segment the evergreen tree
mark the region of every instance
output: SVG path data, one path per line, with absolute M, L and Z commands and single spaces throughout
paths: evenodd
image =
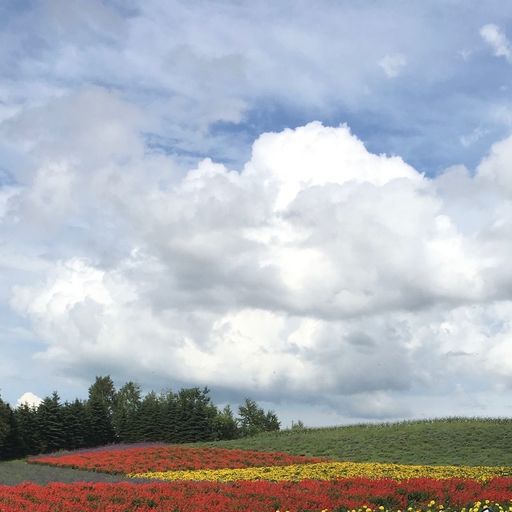
M 213 438 L 214 430 L 214 420 L 218 412 L 208 396 L 209 391 L 206 387 L 202 390 L 196 387 L 180 390 L 177 397 L 177 436 L 180 442 L 193 442 L 203 440 L 209 440 Z
M 88 391 L 89 395 L 89 400 L 94 400 L 102 403 L 110 417 L 112 414 L 114 409 L 116 394 L 116 390 L 113 382 L 110 376 L 97 376 L 94 383 L 90 386 Z
M 38 407 L 36 416 L 40 443 L 40 448 L 42 452 L 51 452 L 63 448 L 65 444 L 65 435 L 60 398 L 56 390 L 50 397 L 46 397 Z
M 139 433 L 141 441 L 162 441 L 164 438 L 163 419 L 164 403 L 159 398 L 153 390 L 145 396 L 141 403 L 139 415 Z
M 8 403 L 4 402 L 0 397 L 0 459 L 6 459 L 18 457 L 22 454 L 16 422 L 13 411 Z
M 6 403 L 0 398 L 0 459 L 6 458 L 5 457 L 7 443 L 6 442 L 10 433 L 11 428 L 9 419 L 10 415 L 10 406 Z
M 87 445 L 88 429 L 89 425 L 88 422 L 89 418 L 87 413 L 87 409 L 85 403 L 77 399 L 71 403 L 66 402 L 62 408 L 63 423 L 65 431 L 65 448 L 71 450 L 85 447 Z
M 239 435 L 238 427 L 236 419 L 234 417 L 233 412 L 230 406 L 226 405 L 222 411 L 218 411 L 213 423 L 214 425 L 214 440 L 223 440 L 236 439 Z
M 31 406 L 26 403 L 23 403 L 16 408 L 14 412 L 16 423 L 18 428 L 18 432 L 20 440 L 20 444 L 23 455 L 32 455 L 42 452 L 40 436 L 39 435 L 38 418 L 37 407 Z
M 115 440 L 115 435 L 110 415 L 105 403 L 93 396 L 87 401 L 87 416 L 89 427 L 86 441 L 88 446 L 98 446 L 113 443 Z
M 59 395 L 55 391 L 50 397 L 46 397 L 37 408 L 23 403 L 14 411 L 0 399 L 0 458 L 5 458 L 53 451 L 65 448 L 70 450 L 90 446 L 109 444 L 114 442 L 161 441 L 176 443 L 226 439 L 246 436 L 265 431 L 279 430 L 280 424 L 274 411 L 266 412 L 252 400 L 248 399 L 239 408 L 239 418 L 235 419 L 229 404 L 221 412 L 211 401 L 208 388 L 183 388 L 177 393 L 169 391 L 160 395 L 150 391 L 142 400 L 140 386 L 128 381 L 117 393 L 110 376 L 96 377 L 95 383 L 90 386 L 88 401 L 77 400 L 61 405 Z
M 130 381 L 120 388 L 115 397 L 112 420 L 117 440 L 128 443 L 137 441 L 139 438 L 139 429 L 138 420 L 141 404 L 141 393 L 140 386 Z
M 178 435 L 178 418 L 177 414 L 178 410 L 177 397 L 172 391 L 168 391 L 162 396 L 163 414 L 162 422 L 163 430 L 163 441 L 171 443 L 175 443 L 179 442 Z
M 89 430 L 87 438 L 87 442 L 89 446 L 95 446 L 113 443 L 115 440 L 115 434 L 112 422 L 112 417 L 116 392 L 113 382 L 109 375 L 104 377 L 96 377 L 96 381 L 89 389 L 89 396 L 87 404 L 87 411 L 89 423 Z

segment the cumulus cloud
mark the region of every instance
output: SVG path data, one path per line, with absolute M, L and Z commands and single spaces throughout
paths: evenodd
M 30 407 L 37 407 L 43 400 L 32 392 L 26 392 L 18 398 L 16 406 L 18 407 L 22 405 L 27 405 Z
M 484 40 L 492 49 L 495 56 L 504 57 L 508 62 L 512 63 L 512 46 L 505 33 L 495 24 L 487 24 L 480 28 L 480 35 Z
M 262 134 L 253 144 L 251 157 L 241 169 L 232 170 L 207 158 L 187 171 L 172 158 L 152 151 L 144 144 L 144 117 L 112 93 L 96 88 L 61 98 L 10 119 L 1 132 L 12 150 L 25 154 L 19 187 L 12 193 L 1 227 L 46 255 L 37 274 L 11 285 L 10 306 L 28 320 L 42 345 L 37 351 L 36 362 L 66 375 L 110 373 L 120 379 L 204 385 L 236 395 L 249 395 L 270 401 L 315 402 L 354 418 L 383 418 L 418 414 L 417 397 L 447 393 L 458 382 L 463 393 L 485 389 L 490 396 L 510 387 L 510 355 L 512 271 L 508 262 L 512 249 L 510 158 L 512 138 L 496 144 L 472 176 L 465 168 L 451 168 L 435 179 L 424 176 L 397 156 L 372 154 L 347 126 L 327 127 L 316 121 L 294 129 Z M 50 246 L 28 227 L 43 218 L 63 243 Z M 481 380 L 482 371 L 492 372 L 494 380 Z M 56 143 L 65 131 L 65 144 Z M 84 129 L 98 125 L 102 130 Z

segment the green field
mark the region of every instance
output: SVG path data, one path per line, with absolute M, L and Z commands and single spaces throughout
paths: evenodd
M 288 453 L 327 457 L 339 460 L 363 462 L 390 462 L 394 463 L 440 465 L 444 464 L 465 465 L 512 466 L 512 419 L 481 419 L 452 418 L 446 419 L 379 424 L 368 424 L 327 428 L 288 430 L 235 440 L 210 443 L 197 443 L 190 446 L 202 445 L 271 451 L 283 451 Z M 55 481 L 122 481 L 123 477 L 77 470 L 27 464 L 23 461 L 0 462 L 0 484 L 10 485 L 24 481 L 44 483 Z
M 497 465 L 512 466 L 512 419 L 484 419 L 448 418 L 448 419 L 412 421 L 380 424 L 368 424 L 327 428 L 292 430 L 263 434 L 249 438 L 205 444 L 216 446 L 263 450 L 277 450 L 297 454 L 323 456 L 345 461 L 440 465 L 446 464 L 461 465 Z

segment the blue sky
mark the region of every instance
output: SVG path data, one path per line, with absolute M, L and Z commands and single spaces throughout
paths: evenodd
M 512 345 L 510 321 L 512 280 L 506 269 L 512 233 L 509 154 L 512 119 L 512 8 L 504 1 L 296 1 L 292 2 L 190 1 L 8 0 L 0 4 L 0 314 L 0 391 L 13 404 L 27 390 L 42 397 L 57 388 L 66 399 L 84 395 L 95 374 L 110 373 L 119 384 L 134 378 L 147 389 L 181 385 L 208 385 L 219 400 L 238 401 L 248 394 L 270 405 L 287 421 L 299 417 L 311 424 L 452 414 L 508 415 L 512 368 L 502 364 Z M 473 375 L 476 367 L 496 377 L 490 384 Z

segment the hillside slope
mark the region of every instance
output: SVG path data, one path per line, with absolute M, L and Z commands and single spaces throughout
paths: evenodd
M 328 428 L 292 430 L 263 434 L 249 438 L 212 443 L 201 443 L 216 446 L 263 450 L 277 450 L 295 454 L 322 456 L 349 461 L 373 461 L 411 464 L 495 465 L 512 466 L 512 419 L 484 419 L 448 418 L 444 419 L 380 424 L 369 424 Z

